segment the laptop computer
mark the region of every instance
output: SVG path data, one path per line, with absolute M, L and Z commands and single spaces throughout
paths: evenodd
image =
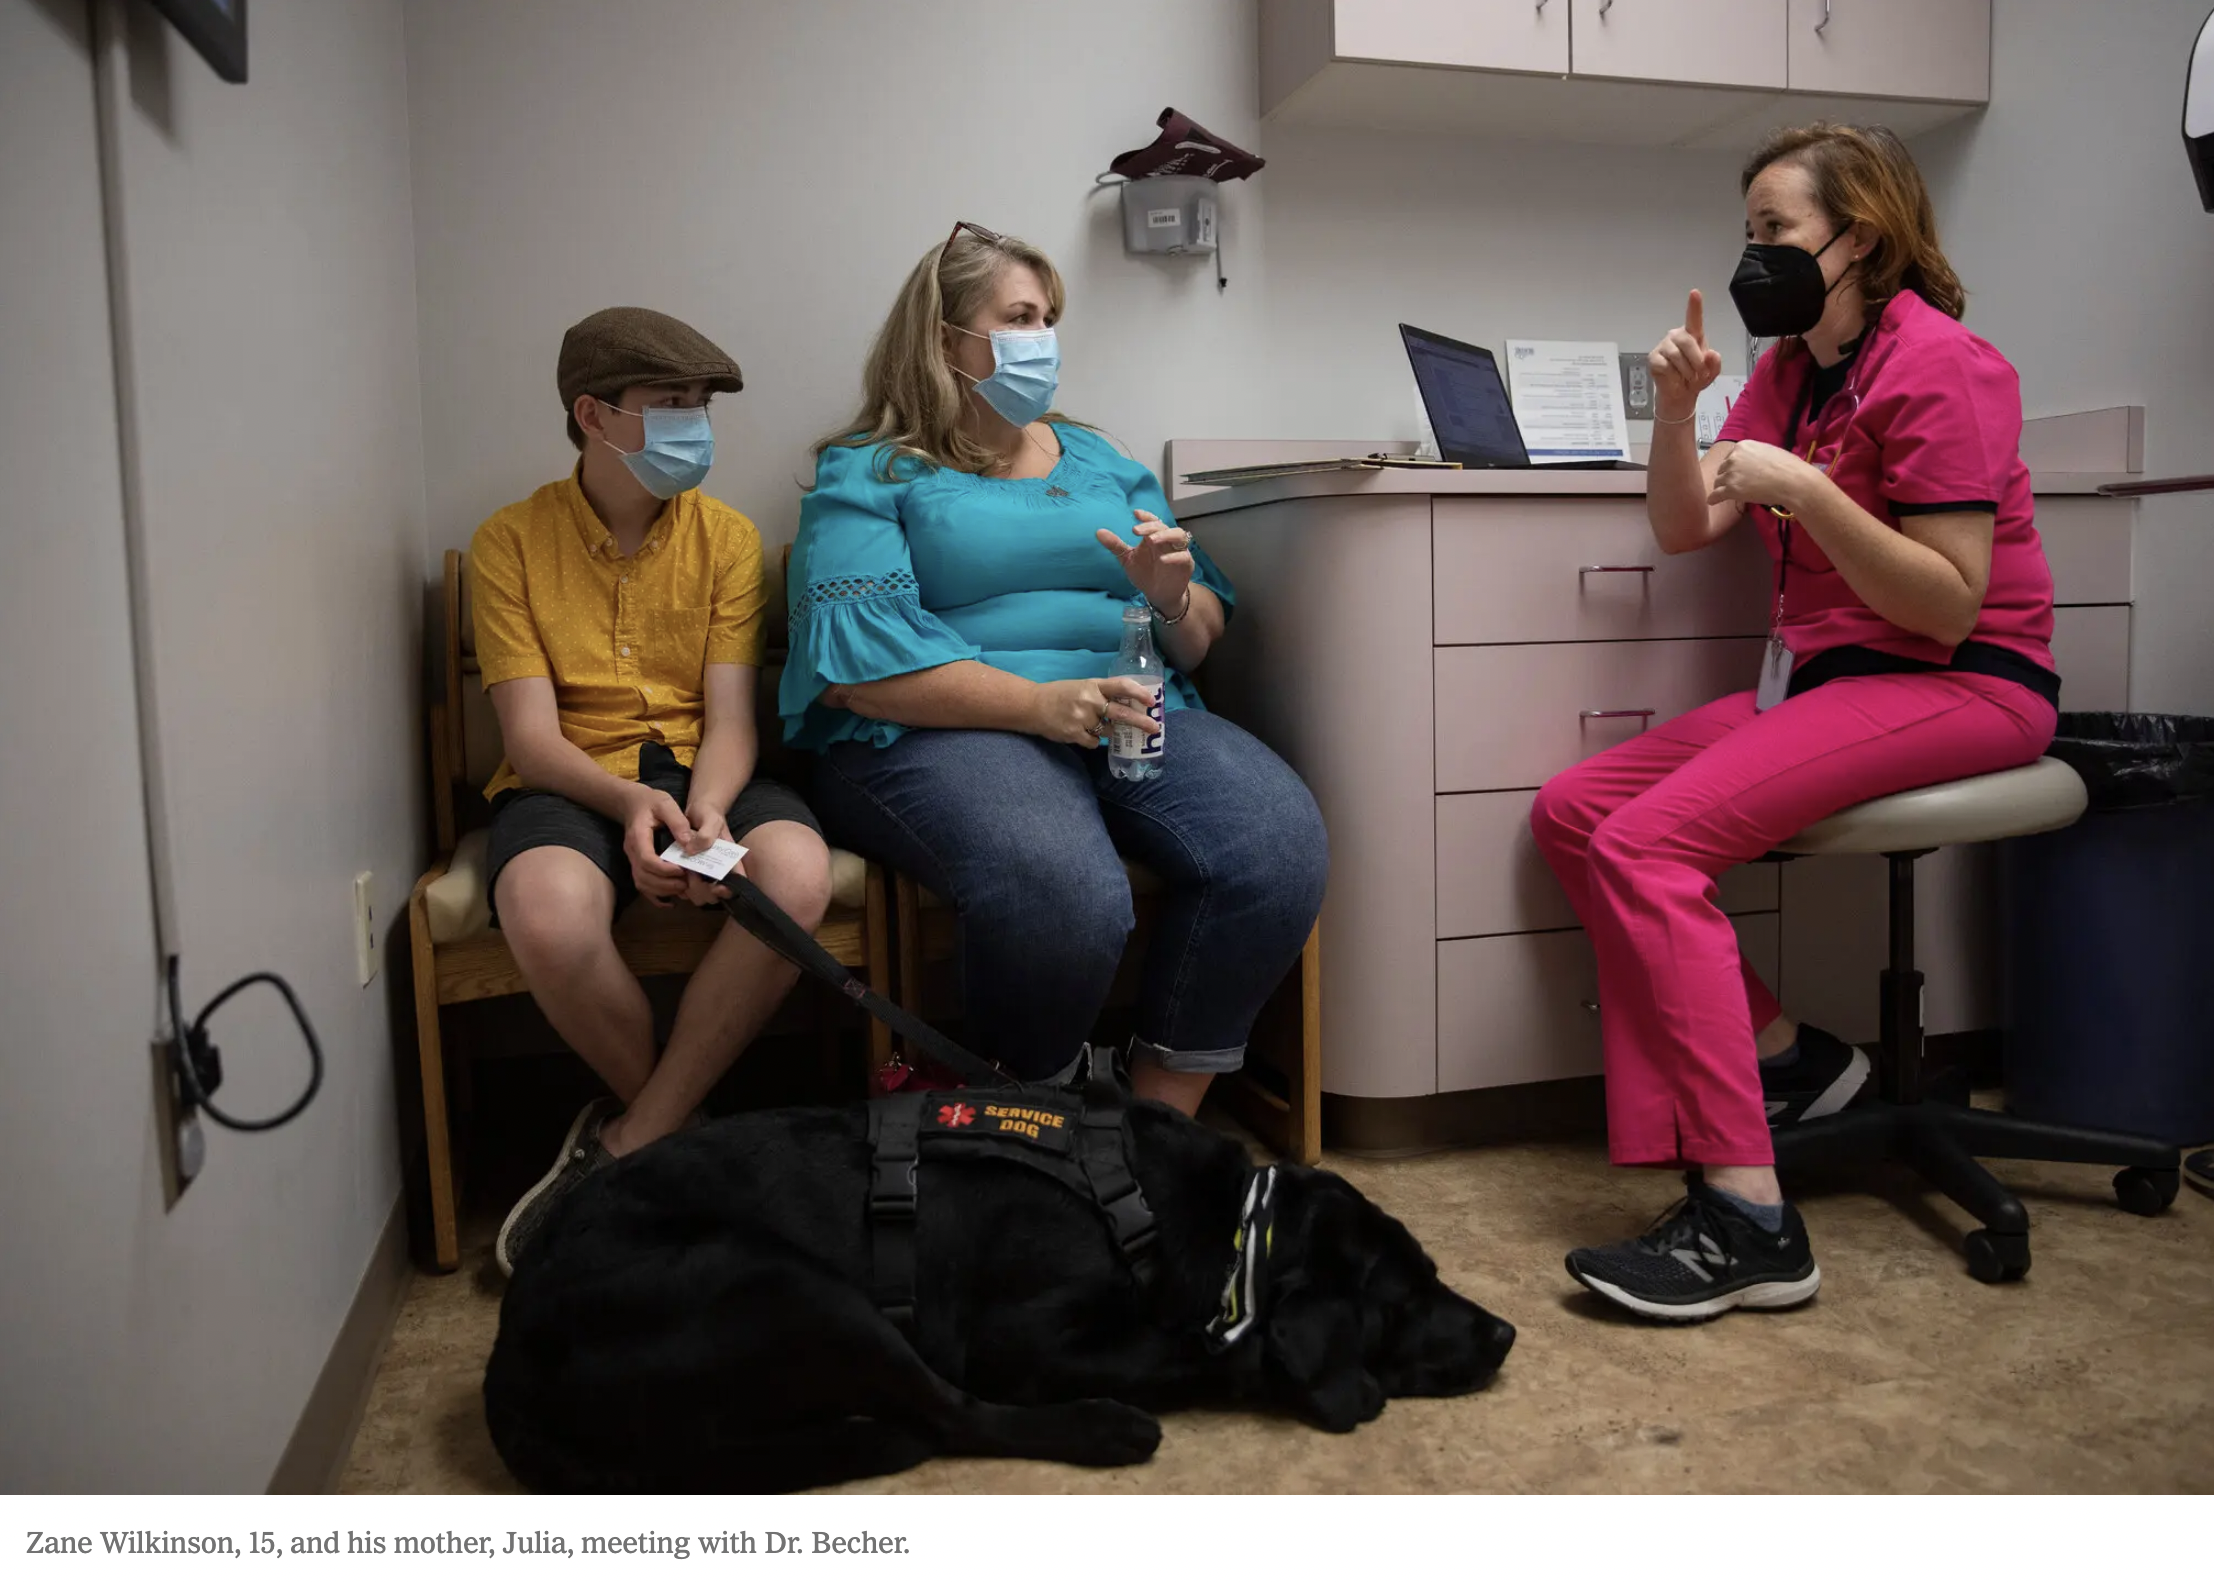
M 1467 468 L 1532 468 L 1580 470 L 1645 470 L 1640 464 L 1617 459 L 1580 459 L 1539 464 L 1531 461 L 1504 382 L 1491 351 L 1401 323 L 1399 327 L 1441 457 Z

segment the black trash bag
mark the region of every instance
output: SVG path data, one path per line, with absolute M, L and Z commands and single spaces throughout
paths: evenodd
M 2047 753 L 2073 767 L 2086 783 L 2091 809 L 2101 811 L 2169 805 L 2214 797 L 2214 718 L 2104 713 L 2060 714 L 2056 738 Z

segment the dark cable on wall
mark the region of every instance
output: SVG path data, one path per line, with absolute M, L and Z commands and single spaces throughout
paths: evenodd
M 244 975 L 217 994 L 188 1026 L 184 1018 L 179 983 L 179 958 L 173 954 L 166 958 L 167 993 L 172 1024 L 177 1034 L 168 1047 L 180 1094 L 193 1109 L 204 1110 L 211 1119 L 237 1132 L 267 1132 L 288 1123 L 303 1111 L 319 1091 L 324 1071 L 324 1057 L 312 1023 L 289 984 L 279 974 L 263 971 Z M 250 1120 L 236 1118 L 215 1106 L 208 1095 L 221 1079 L 219 1054 L 205 1031 L 210 1018 L 227 1002 L 249 986 L 264 982 L 273 986 L 285 999 L 307 1044 L 311 1065 L 307 1086 L 296 1101 L 272 1117 Z

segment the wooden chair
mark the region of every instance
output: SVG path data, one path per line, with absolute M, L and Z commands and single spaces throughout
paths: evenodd
M 443 691 L 430 710 L 430 749 L 438 858 L 412 889 L 409 914 L 435 1267 L 448 1272 L 459 1265 L 457 1169 L 448 1116 L 448 1066 L 465 1079 L 467 1050 L 445 1048 L 440 1013 L 443 1006 L 526 992 L 505 938 L 490 925 L 486 872 L 488 808 L 480 792 L 502 756 L 496 720 L 475 657 L 471 582 L 464 554 L 448 550 L 444 562 Z M 833 904 L 815 936 L 842 964 L 857 968 L 876 991 L 888 994 L 891 960 L 884 872 L 852 853 L 832 850 Z M 695 969 L 726 920 L 720 912 L 635 905 L 618 921 L 614 934 L 624 960 L 639 977 L 688 973 Z M 773 702 L 780 666 L 771 664 L 761 676 L 761 769 L 774 775 L 785 756 Z M 892 1055 L 889 1030 L 869 1022 L 869 1059 L 881 1068 Z M 772 618 L 772 653 L 781 646 L 781 613 Z M 772 612 L 783 611 L 781 580 L 769 599 Z
M 1310 933 L 1299 961 L 1258 1018 L 1242 1071 L 1217 1079 L 1209 1092 L 1273 1151 L 1300 1164 L 1314 1164 L 1320 1157 L 1321 976 L 1319 926 Z M 941 1014 L 949 1007 L 931 1002 L 926 968 L 954 957 L 956 921 L 947 903 L 905 874 L 894 871 L 895 931 L 901 1007 L 918 1016 Z M 1162 888 L 1160 879 L 1140 864 L 1126 863 L 1137 921 L 1109 1003 L 1126 1003 L 1134 988 Z

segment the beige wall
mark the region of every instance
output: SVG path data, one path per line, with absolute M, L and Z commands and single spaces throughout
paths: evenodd
M 89 44 L 82 5 L 6 0 L 0 7 L 0 231 L 0 533 L 10 561 L 0 591 L 0 911 L 0 1110 L 14 1118 L 0 1161 L 0 1356 L 0 1489 L 109 1487 L 130 1456 L 134 1392 L 149 1381 L 152 1313 L 138 1250 L 161 1233 L 148 1060 L 155 950 L 139 783 Z
M 598 0 L 410 0 L 408 11 L 431 550 L 463 544 L 484 515 L 570 465 L 553 375 L 564 326 L 611 302 L 650 304 L 693 321 L 740 359 L 749 387 L 718 407 L 719 462 L 708 486 L 780 539 L 793 531 L 812 438 L 852 413 L 864 351 L 909 266 L 960 218 L 1020 233 L 1047 249 L 1069 280 L 1062 405 L 1105 426 L 1152 465 L 1169 436 L 1414 435 L 1413 383 L 1394 327 L 1401 318 L 1495 344 L 1508 335 L 1585 335 L 1645 346 L 1677 320 L 1688 285 L 1722 286 L 1741 241 L 1729 156 L 1457 142 L 1269 127 L 1257 123 L 1257 27 L 1251 0 L 1119 0 L 1111 7 L 997 1 L 818 0 L 805 6 L 666 0 L 617 8 Z M 1091 185 L 1115 154 L 1146 142 L 1167 103 L 1271 160 L 1256 178 L 1224 188 L 1228 292 L 1218 295 L 1207 260 L 1126 257 L 1116 199 Z
M 2032 414 L 2123 404 L 2146 407 L 2146 469 L 2153 474 L 2214 473 L 2214 218 L 2201 209 L 2180 134 L 2186 66 L 2208 0 L 2132 0 L 2128 6 L 2091 6 L 2064 0 L 1997 0 L 1994 29 L 1993 104 L 1977 123 L 1933 134 L 1921 145 L 1951 253 L 1971 293 L 1967 323 L 2005 351 L 2021 370 L 2026 411 Z M 2144 500 L 2136 546 L 2131 701 L 2140 711 L 2214 713 L 2214 493 Z
M 330 1063 L 323 1094 L 296 1125 L 258 1138 L 211 1131 L 207 1170 L 172 1213 L 161 1207 L 147 1047 L 155 1026 L 150 900 L 138 795 L 89 47 L 80 3 L 0 0 L 0 209 L 0 335 L 8 542 L 17 560 L 0 584 L 1 878 L 12 901 L 0 961 L 0 1108 L 12 1118 L 0 1165 L 7 1277 L 0 1379 L 0 1487 L 257 1490 L 269 1481 L 399 1193 L 388 982 L 355 986 L 351 876 L 373 870 L 382 917 L 395 917 L 423 853 L 416 670 L 424 549 L 402 18 L 397 0 L 255 8 L 250 86 L 230 87 L 136 4 L 121 112 L 120 168 L 161 744 L 188 1003 L 254 968 L 282 972 L 315 1018 Z M 256 1114 L 285 1102 L 304 1076 L 305 1054 L 276 1001 L 256 994 L 216 1024 L 228 1076 L 220 1102 Z

